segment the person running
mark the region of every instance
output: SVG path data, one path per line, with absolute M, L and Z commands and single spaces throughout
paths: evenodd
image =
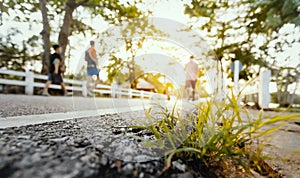
M 50 55 L 50 66 L 49 70 L 48 79 L 45 85 L 45 87 L 43 93 L 44 96 L 51 96 L 48 92 L 49 87 L 52 83 L 55 84 L 60 84 L 65 96 L 69 95 L 68 94 L 63 81 L 61 68 L 62 64 L 60 53 L 60 46 L 58 45 L 54 45 L 53 48 L 55 51 L 54 53 Z
M 192 56 L 191 55 L 190 60 L 185 66 L 186 80 L 185 86 L 187 93 L 188 101 L 190 98 L 190 88 L 192 88 L 192 99 L 194 102 L 195 98 L 195 86 L 197 81 L 198 75 L 198 69 L 199 71 L 198 65 L 194 60 L 194 56 Z
M 93 96 L 93 91 L 98 83 L 99 79 L 99 75 L 98 64 L 97 56 L 95 46 L 94 48 L 95 43 L 94 41 L 90 41 L 90 47 L 85 53 L 85 59 L 87 63 L 87 91 L 88 96 Z M 91 87 L 91 85 L 93 82 L 93 76 L 96 76 L 97 78 L 95 82 Z

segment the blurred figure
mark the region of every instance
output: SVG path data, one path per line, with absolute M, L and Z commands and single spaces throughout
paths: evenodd
M 94 96 L 93 93 L 94 88 L 95 90 L 97 83 L 98 85 L 99 79 L 98 61 L 97 58 L 96 51 L 94 47 L 95 43 L 94 41 L 90 41 L 90 47 L 85 53 L 85 59 L 87 63 L 87 92 L 88 96 Z M 93 76 L 96 76 L 97 78 L 93 85 Z
M 198 69 L 199 71 L 198 65 L 194 60 L 194 56 L 192 56 L 191 55 L 190 60 L 185 66 L 186 79 L 185 86 L 187 93 L 188 101 L 190 98 L 190 89 L 192 89 L 192 99 L 194 102 L 195 98 L 195 86 L 197 81 L 198 75 Z
M 42 94 L 45 96 L 51 96 L 48 92 L 49 87 L 52 83 L 55 84 L 60 84 L 65 96 L 69 95 L 68 94 L 63 81 L 62 74 L 62 67 L 63 65 L 61 60 L 60 51 L 60 46 L 58 45 L 54 45 L 53 48 L 55 51 L 54 53 L 50 55 L 50 65 L 48 77 L 48 81 L 46 83 L 44 90 Z

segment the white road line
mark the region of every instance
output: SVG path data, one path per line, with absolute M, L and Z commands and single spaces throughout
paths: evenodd
M 112 108 L 106 109 L 92 110 L 78 111 L 59 113 L 42 114 L 36 115 L 32 115 L 16 116 L 12 117 L 0 118 L 0 128 L 16 127 L 30 125 L 45 123 L 50 122 L 68 120 L 78 118 L 97 116 L 109 114 L 128 112 L 135 111 L 144 110 L 146 106 L 133 106 L 131 107 Z
M 140 111 L 146 109 L 154 105 L 150 103 L 148 104 L 141 105 L 139 106 L 135 106 L 119 107 L 102 109 L 94 110 L 89 110 L 77 111 L 58 113 L 41 114 L 35 115 L 31 115 L 17 116 L 2 118 L 0 116 L 0 128 L 17 127 L 23 126 L 30 125 L 40 124 L 49 122 L 60 121 L 68 120 L 78 118 L 90 117 L 104 115 L 109 114 L 113 114 L 127 112 Z M 176 109 L 186 111 L 191 109 L 191 108 L 195 107 L 194 105 L 190 103 L 184 102 L 184 104 L 180 102 L 176 104 Z M 162 103 L 158 103 L 170 109 L 171 111 L 174 106 L 175 102 L 176 101 L 168 101 L 170 102 Z

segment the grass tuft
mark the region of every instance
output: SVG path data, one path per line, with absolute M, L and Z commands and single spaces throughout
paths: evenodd
M 249 115 L 247 110 L 240 106 L 236 97 L 233 95 L 227 98 L 225 102 L 219 103 L 213 100 L 198 104 L 196 113 L 188 113 L 184 115 L 176 113 L 175 106 L 170 110 L 163 107 L 159 107 L 159 111 L 154 113 L 151 109 L 146 112 L 147 118 L 147 122 L 142 126 L 135 126 L 149 131 L 153 133 L 155 139 L 144 141 L 145 145 L 157 148 L 163 148 L 166 154 L 166 163 L 162 173 L 169 168 L 174 157 L 183 160 L 197 169 L 218 165 L 228 165 L 228 162 L 233 162 L 235 165 L 242 166 L 245 171 L 252 169 L 263 175 L 266 170 L 262 167 L 264 158 L 261 154 L 263 149 L 262 143 L 253 147 L 255 141 L 268 134 L 275 132 L 289 121 L 299 119 L 300 114 L 281 115 L 281 114 L 271 117 L 264 117 L 262 111 L 254 118 Z

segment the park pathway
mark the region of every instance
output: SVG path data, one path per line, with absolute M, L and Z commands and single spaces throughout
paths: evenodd
M 25 95 L 0 95 L 0 118 L 3 118 L 15 116 L 34 115 L 39 114 L 60 113 L 69 112 L 106 109 L 131 107 L 149 105 L 149 100 L 135 99 L 127 99 L 101 98 L 97 98 L 77 97 L 67 96 L 69 97 L 58 96 L 54 96 L 48 97 L 32 95 L 33 96 Z
M 143 110 L 149 107 L 149 100 L 133 99 L 123 99 L 101 98 L 68 97 L 55 96 L 51 97 L 36 96 L 20 95 L 0 95 L 0 128 L 13 127 L 23 126 L 27 125 L 38 124 L 49 122 L 66 120 L 78 118 L 98 116 L 102 115 L 136 111 Z
M 299 126 L 300 121 L 298 117 L 298 120 L 294 120 L 287 123 L 282 127 L 278 130 L 270 134 L 265 136 L 258 141 L 264 145 L 263 150 L 263 156 L 269 157 L 266 161 L 273 169 L 281 173 L 284 177 L 293 178 L 300 178 L 300 124 Z M 280 114 L 277 112 L 265 112 L 264 115 L 266 117 L 270 117 Z M 255 118 L 258 114 L 258 110 L 250 110 L 249 113 Z M 283 115 L 292 114 L 296 114 L 294 113 L 280 113 Z
M 138 169 L 139 177 L 146 177 L 147 174 L 151 175 L 155 171 L 163 169 L 163 163 L 156 160 L 144 163 L 139 163 L 151 159 L 151 152 L 137 147 L 137 143 L 132 142 L 132 135 L 142 133 L 135 133 L 129 130 L 120 131 L 113 128 L 116 126 L 134 125 L 132 117 L 143 119 L 143 110 L 153 106 L 152 100 L 130 99 L 95 98 L 73 97 L 65 97 L 55 96 L 51 97 L 16 95 L 0 95 L 0 177 L 94 177 L 92 176 L 104 177 L 113 174 L 117 177 L 123 175 L 123 177 L 132 177 L 134 172 L 133 168 Z M 272 168 L 280 172 L 286 177 L 297 178 L 300 174 L 300 126 L 294 122 L 290 122 L 281 129 L 261 140 L 265 146 L 263 154 L 274 158 L 267 161 Z M 116 170 L 118 163 L 114 161 L 119 159 L 125 160 L 120 170 Z M 184 109 L 188 110 L 194 107 L 193 103 L 184 102 Z M 254 120 L 259 111 L 254 110 L 247 110 Z M 174 177 L 180 177 L 192 175 L 191 171 L 183 174 L 174 173 Z M 275 115 L 275 112 L 265 112 L 266 115 Z M 176 173 L 180 167 L 185 165 L 179 164 L 179 167 L 174 168 Z M 111 172 L 107 172 L 98 169 L 100 167 Z M 171 105 L 175 103 L 172 101 L 164 104 Z M 115 169 L 107 166 L 116 166 Z M 113 154 L 116 158 L 110 158 Z

